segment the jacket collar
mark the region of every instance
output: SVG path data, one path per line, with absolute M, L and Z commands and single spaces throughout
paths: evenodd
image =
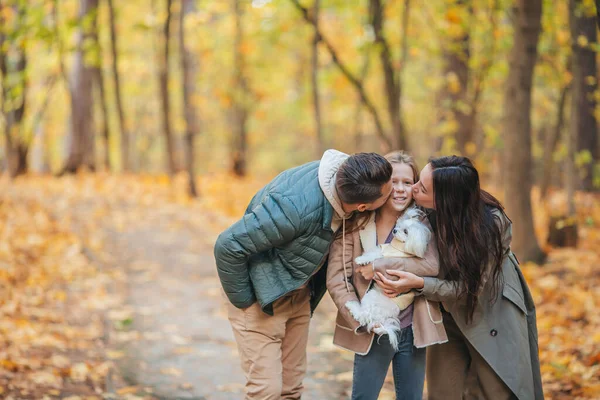
M 341 219 L 349 217 L 343 210 L 342 203 L 335 189 L 336 176 L 339 168 L 349 156 L 346 154 L 333 149 L 330 149 L 325 152 L 322 157 L 319 166 L 318 174 L 319 184 L 327 200 L 331 205 L 337 217 Z M 331 217 L 328 222 L 331 223 Z

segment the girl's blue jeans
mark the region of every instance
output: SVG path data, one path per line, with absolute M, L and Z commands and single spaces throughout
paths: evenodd
M 399 333 L 399 349 L 396 353 L 391 346 L 387 335 L 381 336 L 375 336 L 372 346 L 368 354 L 363 356 L 356 354 L 354 361 L 352 400 L 377 400 L 390 365 L 392 363 L 396 395 L 396 399 L 407 400 L 422 400 L 425 375 L 425 359 L 426 352 L 425 348 L 418 349 L 413 346 L 413 337 L 412 326 L 408 326 Z

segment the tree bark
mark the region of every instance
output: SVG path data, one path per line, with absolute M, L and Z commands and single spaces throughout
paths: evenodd
M 159 82 L 162 118 L 162 128 L 165 139 L 167 168 L 169 175 L 173 175 L 177 169 L 175 161 L 175 145 L 171 127 L 170 100 L 169 92 L 168 88 L 170 71 L 169 65 L 170 45 L 170 40 L 172 13 L 171 10 L 172 0 L 166 0 L 167 15 L 162 29 L 163 51 L 161 56 L 159 56 Z
M 102 138 L 104 142 L 103 164 L 106 171 L 111 171 L 110 158 L 110 129 L 108 107 L 108 101 L 106 93 L 105 82 L 102 70 L 102 66 L 103 54 L 101 44 L 98 36 L 98 32 L 96 30 L 92 32 L 92 39 L 95 45 L 93 51 L 97 53 L 94 59 L 94 65 L 92 66 L 94 82 L 98 90 L 101 114 L 102 114 Z
M 577 142 L 576 131 L 573 129 L 567 129 L 566 134 L 565 141 L 567 149 L 567 155 L 565 165 L 565 183 L 567 195 L 568 208 L 567 215 L 572 217 L 576 212 L 574 200 L 577 181 L 577 172 L 575 160 Z M 570 122 L 573 127 L 575 123 L 572 116 Z M 572 110 L 572 114 L 578 111 Z
M 568 85 L 561 90 L 557 107 L 557 120 L 553 129 L 550 129 L 545 139 L 543 161 L 543 172 L 542 181 L 540 186 L 541 198 L 545 198 L 552 180 L 555 175 L 553 173 L 553 155 L 559 140 L 564 124 L 564 110 L 569 89 Z
M 248 105 L 249 89 L 247 79 L 245 75 L 245 59 L 242 47 L 244 38 L 243 23 L 243 7 L 240 0 L 233 0 L 235 22 L 234 51 L 234 82 L 233 87 L 234 97 L 233 102 L 234 130 L 232 160 L 232 170 L 235 175 L 241 177 L 247 175 L 247 133 Z
M 567 214 L 550 221 L 555 223 L 549 227 L 549 242 L 555 245 L 559 244 L 564 245 L 577 246 L 578 238 L 578 228 L 577 224 L 575 200 L 576 186 L 578 182 L 577 175 L 578 177 L 576 162 L 575 163 L 578 134 L 576 127 L 579 122 L 575 116 L 579 112 L 572 107 L 570 120 L 571 128 L 566 130 L 565 139 L 567 150 L 567 156 L 565 162 L 565 181 L 567 200 Z M 564 243 L 556 243 L 561 241 L 556 238 L 558 231 L 562 231 L 562 235 L 564 238 Z M 562 222 L 562 229 L 558 229 L 559 220 Z
M 361 152 L 362 150 L 363 133 L 362 130 L 362 120 L 363 104 L 362 99 L 358 96 L 355 108 L 354 117 L 354 132 L 355 152 Z M 369 69 L 370 65 L 370 49 L 367 49 L 363 62 L 360 75 L 360 80 L 361 84 L 363 84 L 368 74 Z
M 197 197 L 198 193 L 195 182 L 194 159 L 194 137 L 198 134 L 199 128 L 197 113 L 197 109 L 193 97 L 196 92 L 196 85 L 197 67 L 196 58 L 188 47 L 185 31 L 185 20 L 186 16 L 195 13 L 195 4 L 194 0 L 181 0 L 179 38 L 180 58 L 182 69 L 182 89 L 185 119 L 186 124 L 185 141 L 185 158 L 186 168 L 188 175 L 188 193 L 193 197 Z
M 392 128 L 392 144 L 394 148 L 407 149 L 407 144 L 405 138 L 405 129 L 400 105 L 401 103 L 401 86 L 400 71 L 397 72 L 393 65 L 393 57 L 388 43 L 383 31 L 384 21 L 384 6 L 381 0 L 370 0 L 370 7 L 371 23 L 375 37 L 375 41 L 379 48 L 380 63 L 385 81 L 385 88 L 388 112 L 389 117 Z M 408 19 L 410 7 L 410 0 L 405 0 L 405 5 L 403 19 L 403 43 L 406 43 L 408 23 Z M 402 50 L 406 52 L 405 45 Z M 404 68 L 403 64 L 400 68 Z
M 314 33 L 311 45 L 312 56 L 311 59 L 311 80 L 312 86 L 313 108 L 317 143 L 316 150 L 316 157 L 319 159 L 325 150 L 324 138 L 322 128 L 318 78 L 318 66 L 319 62 L 318 55 L 318 45 L 320 41 L 319 30 L 319 16 L 320 0 L 315 0 L 313 8 L 313 19 Z
M 596 53 L 592 48 L 597 42 L 596 24 L 594 18 L 588 15 L 581 0 L 569 0 L 569 17 L 572 45 L 572 61 L 573 83 L 571 114 L 571 127 L 574 131 L 576 143 L 575 151 L 579 154 L 585 151 L 589 152 L 590 158 L 586 164 L 581 167 L 580 187 L 588 191 L 593 189 L 593 178 L 595 163 L 599 160 L 597 122 L 594 116 L 594 111 L 596 106 L 595 93 L 597 89 L 597 72 Z
M 89 27 L 83 26 L 82 21 L 88 19 L 91 13 L 96 13 L 98 5 L 98 0 L 80 0 L 79 16 L 80 26 L 77 39 L 77 49 L 73 69 L 71 101 L 71 140 L 68 158 L 61 173 L 74 173 L 80 168 L 85 166 L 92 170 L 95 169 L 95 140 L 93 117 L 93 66 L 85 64 L 84 43 L 91 40 L 96 29 L 96 18 L 91 18 Z
M 525 261 L 541 262 L 545 257 L 539 246 L 535 234 L 531 203 L 532 171 L 531 138 L 531 104 L 533 75 L 537 57 L 537 45 L 541 28 L 542 0 L 517 0 L 513 13 L 514 43 L 509 56 L 509 72 L 506 85 L 504 104 L 505 111 L 503 124 L 504 134 L 504 167 L 505 175 L 504 188 L 506 208 L 512 220 L 516 222 L 513 227 L 513 235 L 512 246 L 519 258 Z
M 407 138 L 408 133 L 407 133 L 403 115 L 403 108 L 402 104 L 404 99 L 403 94 L 403 75 L 408 63 L 409 52 L 408 51 L 408 30 L 410 11 L 410 0 L 404 0 L 404 9 L 402 17 L 402 35 L 401 44 L 400 65 L 398 69 L 397 76 L 398 113 L 397 122 L 396 121 L 397 130 L 396 135 L 398 144 L 401 149 L 408 151 L 409 149 L 409 144 Z
M 26 72 L 27 62 L 26 49 L 18 42 L 14 47 L 12 43 L 4 43 L 6 39 L 3 33 L 0 38 L 0 75 L 2 79 L 2 106 L 1 110 L 4 121 L 4 131 L 6 147 L 6 168 L 10 177 L 14 178 L 27 172 L 28 168 L 27 157 L 29 150 L 29 144 L 24 137 L 24 126 L 23 122 L 26 106 L 28 84 Z M 24 8 L 13 6 L 18 16 L 12 27 L 16 33 L 23 28 L 25 13 Z M 14 59 L 10 62 L 4 50 L 11 46 Z M 4 104 L 7 99 L 10 99 L 11 106 L 7 111 Z M 18 41 L 22 39 L 18 32 L 12 40 Z M 0 3 L 0 14 L 3 12 L 3 8 L 8 6 Z M 0 25 L 6 23 L 0 15 Z M 13 31 L 9 26 L 8 30 Z
M 127 173 L 131 170 L 129 133 L 126 126 L 123 106 L 122 101 L 122 96 L 120 79 L 120 75 L 118 69 L 118 36 L 116 30 L 116 18 L 113 0 L 108 0 L 109 17 L 111 45 L 112 61 L 111 66 L 114 80 L 116 103 L 118 118 L 118 123 L 120 135 L 121 153 L 121 158 L 122 170 Z
M 443 40 L 444 45 L 443 56 L 444 60 L 443 79 L 443 85 L 438 94 L 438 107 L 440 111 L 438 123 L 442 126 L 452 124 L 457 128 L 450 130 L 446 128 L 442 129 L 444 135 L 438 137 L 436 141 L 436 152 L 441 151 L 444 146 L 445 139 L 454 138 L 456 151 L 466 156 L 466 144 L 473 141 L 471 125 L 471 113 L 468 109 L 469 103 L 468 96 L 470 45 L 470 21 L 462 21 L 466 13 L 470 19 L 473 12 L 472 6 L 464 0 L 452 0 L 447 5 L 447 13 L 458 19 L 449 21 L 453 24 L 460 25 L 461 29 L 460 34 L 447 35 L 448 37 Z
M 469 78 L 470 40 L 469 21 L 459 21 L 464 28 L 461 35 L 454 37 L 450 40 L 450 44 L 446 47 L 444 56 L 446 62 L 444 74 L 446 79 L 446 84 L 444 88 L 444 99 L 449 102 L 449 113 L 451 118 L 456 122 L 457 128 L 455 132 L 456 144 L 458 151 L 464 155 L 468 155 L 466 149 L 468 143 L 473 142 L 473 132 L 470 128 L 469 123 L 469 119 L 470 112 L 466 108 L 469 102 L 467 98 L 467 90 Z M 455 0 L 453 6 L 468 10 L 469 17 L 472 15 L 473 9 L 465 0 Z

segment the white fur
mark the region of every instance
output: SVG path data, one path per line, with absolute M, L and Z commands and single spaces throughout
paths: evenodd
M 366 327 L 368 331 L 372 331 L 380 335 L 387 334 L 393 348 L 398 351 L 398 343 L 397 332 L 401 330 L 398 317 L 401 310 L 407 307 L 412 301 L 414 294 L 410 293 L 401 297 L 407 296 L 408 304 L 402 308 L 398 307 L 400 303 L 385 296 L 378 286 L 374 285 L 372 289 L 367 292 L 360 302 L 354 301 L 347 302 L 346 306 L 357 322 Z M 393 232 L 394 238 L 389 245 L 380 245 L 375 249 L 365 253 L 355 259 L 356 264 L 365 265 L 385 256 L 407 257 L 416 256 L 422 258 L 426 250 L 428 242 L 431 238 L 431 232 L 420 220 L 424 215 L 422 211 L 414 207 L 408 209 L 397 221 Z
M 387 334 L 393 349 L 398 350 L 398 342 L 397 333 L 401 330 L 398 318 L 400 310 L 393 300 L 385 296 L 378 286 L 373 286 L 375 287 L 367 292 L 360 302 L 356 301 L 350 301 L 345 304 L 355 320 L 367 328 L 367 331 L 372 331 L 380 335 Z
M 424 256 L 427 246 L 427 245 L 431 238 L 431 231 L 419 220 L 423 212 L 415 208 L 411 208 L 400 218 L 397 220 L 396 225 L 393 231 L 394 238 L 404 244 L 403 251 L 421 258 Z
M 362 254 L 362 255 L 355 258 L 355 262 L 359 265 L 366 265 L 371 263 L 375 260 L 383 257 L 383 253 L 382 249 L 379 245 L 377 248 L 369 252 L 366 252 Z

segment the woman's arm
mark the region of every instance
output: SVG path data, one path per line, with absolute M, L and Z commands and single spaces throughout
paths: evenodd
M 354 319 L 345 305 L 349 301 L 359 301 L 358 297 L 355 290 L 350 281 L 353 271 L 353 254 L 354 244 L 353 235 L 350 234 L 345 236 L 345 258 L 344 255 L 344 248 L 343 241 L 341 237 L 335 240 L 331 246 L 328 263 L 326 285 L 332 299 L 338 309 L 349 325 L 356 331 L 361 325 Z M 344 257 L 346 263 L 346 267 L 344 270 Z
M 381 274 L 377 274 L 378 283 L 384 290 L 386 294 L 392 296 L 394 292 L 401 293 L 412 289 L 416 289 L 429 300 L 435 301 L 454 302 L 459 304 L 466 303 L 466 296 L 459 299 L 459 293 L 461 293 L 461 283 L 452 282 L 432 277 L 420 277 L 410 272 L 387 270 L 388 274 L 398 278 L 398 280 L 390 280 Z M 510 252 L 510 245 L 512 237 L 512 224 L 505 215 L 498 210 L 493 212 L 496 215 L 502 236 L 502 245 L 504 257 Z M 491 273 L 491 263 L 484 269 L 479 292 L 481 293 L 484 289 Z
M 425 252 L 423 258 L 415 257 L 404 258 L 398 257 L 394 257 L 379 259 L 373 263 L 375 272 L 379 272 L 383 274 L 388 270 L 397 270 L 410 272 L 419 276 L 429 276 L 434 277 L 439 274 L 439 257 L 435 235 L 432 235 Z M 422 221 L 431 231 L 432 229 L 427 217 Z

